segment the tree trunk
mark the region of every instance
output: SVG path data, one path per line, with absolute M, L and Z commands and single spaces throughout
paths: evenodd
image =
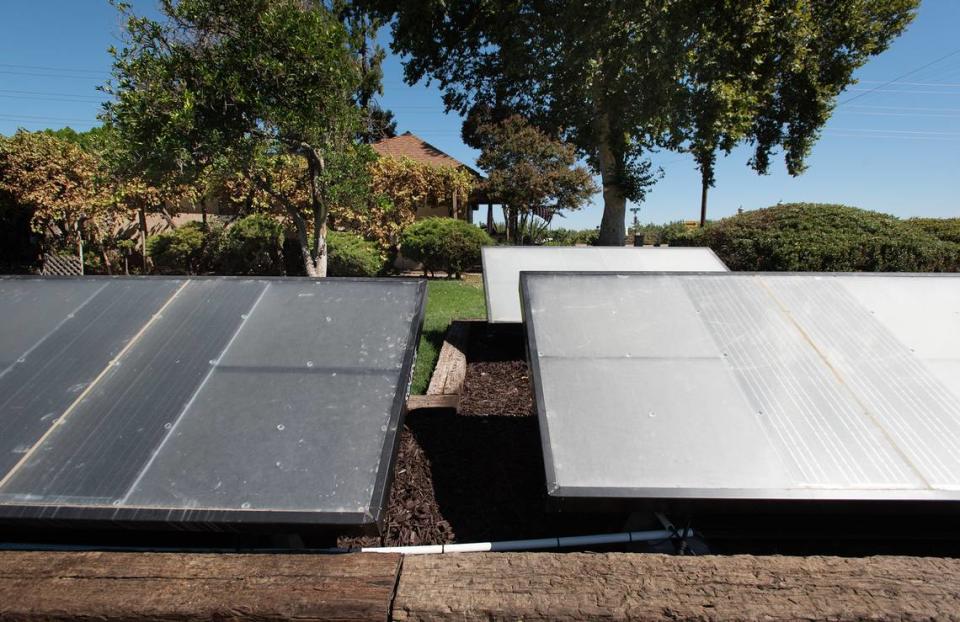
M 625 223 L 626 200 L 617 175 L 619 167 L 614 153 L 610 143 L 610 125 L 608 116 L 605 112 L 599 114 L 597 120 L 598 148 L 598 159 L 603 189 L 604 209 L 601 222 L 598 244 L 605 246 L 623 246 L 626 234 Z
M 518 245 L 522 243 L 519 239 L 518 232 L 518 210 L 513 207 L 509 207 L 509 225 L 510 237 L 513 241 L 513 243 Z
M 327 227 L 325 223 L 320 228 L 319 236 L 318 255 L 316 260 L 318 276 L 323 277 L 327 277 L 328 265 L 327 232 Z
M 139 235 L 140 239 L 140 244 L 142 255 L 142 272 L 144 275 L 148 273 L 148 262 L 146 245 L 147 231 L 147 223 L 145 211 L 143 207 L 138 208 L 139 227 L 140 231 Z
M 700 221 L 699 225 L 702 229 L 706 224 L 707 202 L 709 186 L 707 174 L 702 171 L 701 173 L 702 181 L 701 198 Z
M 112 267 L 110 262 L 109 257 L 104 246 L 103 239 L 101 235 L 98 241 L 99 251 L 100 257 L 107 275 L 112 275 Z
M 321 176 L 325 169 L 325 160 L 319 152 L 311 148 L 307 154 L 308 166 L 310 178 L 311 207 L 313 214 L 313 247 L 310 252 L 311 259 L 307 274 L 317 277 L 327 277 L 327 248 L 326 241 L 327 227 L 326 223 L 328 212 L 325 200 L 324 187 Z M 312 268 L 313 273 L 309 273 Z
M 319 262 L 315 261 L 308 237 L 306 223 L 295 207 L 288 206 L 287 210 L 295 227 L 303 261 L 306 275 L 312 277 L 325 276 L 325 268 L 326 266 L 324 258 L 324 270 L 322 275 L 319 271 Z

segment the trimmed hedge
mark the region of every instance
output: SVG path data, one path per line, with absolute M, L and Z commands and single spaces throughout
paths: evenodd
M 414 222 L 404 230 L 401 236 L 401 250 L 403 255 L 422 264 L 425 272 L 443 271 L 458 279 L 462 273 L 480 262 L 480 250 L 482 246 L 494 244 L 493 239 L 479 227 L 458 219 L 433 217 Z
M 960 245 L 944 241 L 924 231 L 921 226 L 888 215 L 841 205 L 797 203 L 780 205 L 744 213 L 718 221 L 701 230 L 683 232 L 670 240 L 672 244 L 680 246 L 710 246 L 732 270 L 781 271 L 955 271 L 960 269 Z
M 372 277 L 380 274 L 385 270 L 386 258 L 375 243 L 366 240 L 358 235 L 346 232 L 329 231 L 326 239 L 328 251 L 328 276 Z

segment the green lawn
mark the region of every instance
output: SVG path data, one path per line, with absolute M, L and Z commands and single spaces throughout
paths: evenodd
M 461 318 L 482 318 L 486 317 L 483 287 L 479 280 L 432 280 L 428 282 L 428 297 L 425 316 L 411 388 L 411 394 L 423 394 L 428 386 L 447 328 L 451 320 Z

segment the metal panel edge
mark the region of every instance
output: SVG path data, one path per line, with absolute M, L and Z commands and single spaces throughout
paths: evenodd
M 529 295 L 529 279 L 539 276 L 556 275 L 556 272 L 533 272 L 521 271 L 519 275 L 522 319 L 525 329 L 527 357 L 534 393 L 534 400 L 537 413 L 547 488 L 547 494 L 555 497 L 559 489 L 556 476 L 549 434 L 539 361 L 535 330 L 528 301 Z
M 490 291 L 487 276 L 488 272 L 487 267 L 487 262 L 486 258 L 488 249 L 496 247 L 486 246 L 481 246 L 481 253 L 482 277 L 482 282 L 484 290 L 484 297 L 487 323 L 501 323 L 493 319 L 491 310 Z
M 388 428 L 380 455 L 380 464 L 375 481 L 370 506 L 371 512 L 369 516 L 364 516 L 364 522 L 375 524 L 379 532 L 384 517 L 392 483 L 396 457 L 399 447 L 402 428 L 405 422 L 407 397 L 412 381 L 423 322 L 425 317 L 427 297 L 427 281 L 423 279 L 405 279 L 406 282 L 414 281 L 417 285 L 417 309 L 409 333 L 409 341 L 400 370 L 396 393 L 391 407 L 390 418 L 391 424 Z M 398 279 L 379 279 L 394 282 Z

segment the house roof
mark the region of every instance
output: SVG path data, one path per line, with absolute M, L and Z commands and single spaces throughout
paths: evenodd
M 379 154 L 384 156 L 401 157 L 409 158 L 415 161 L 434 166 L 462 167 L 468 170 L 477 177 L 482 177 L 476 170 L 423 140 L 410 132 L 394 137 L 382 140 L 372 144 L 372 148 Z

